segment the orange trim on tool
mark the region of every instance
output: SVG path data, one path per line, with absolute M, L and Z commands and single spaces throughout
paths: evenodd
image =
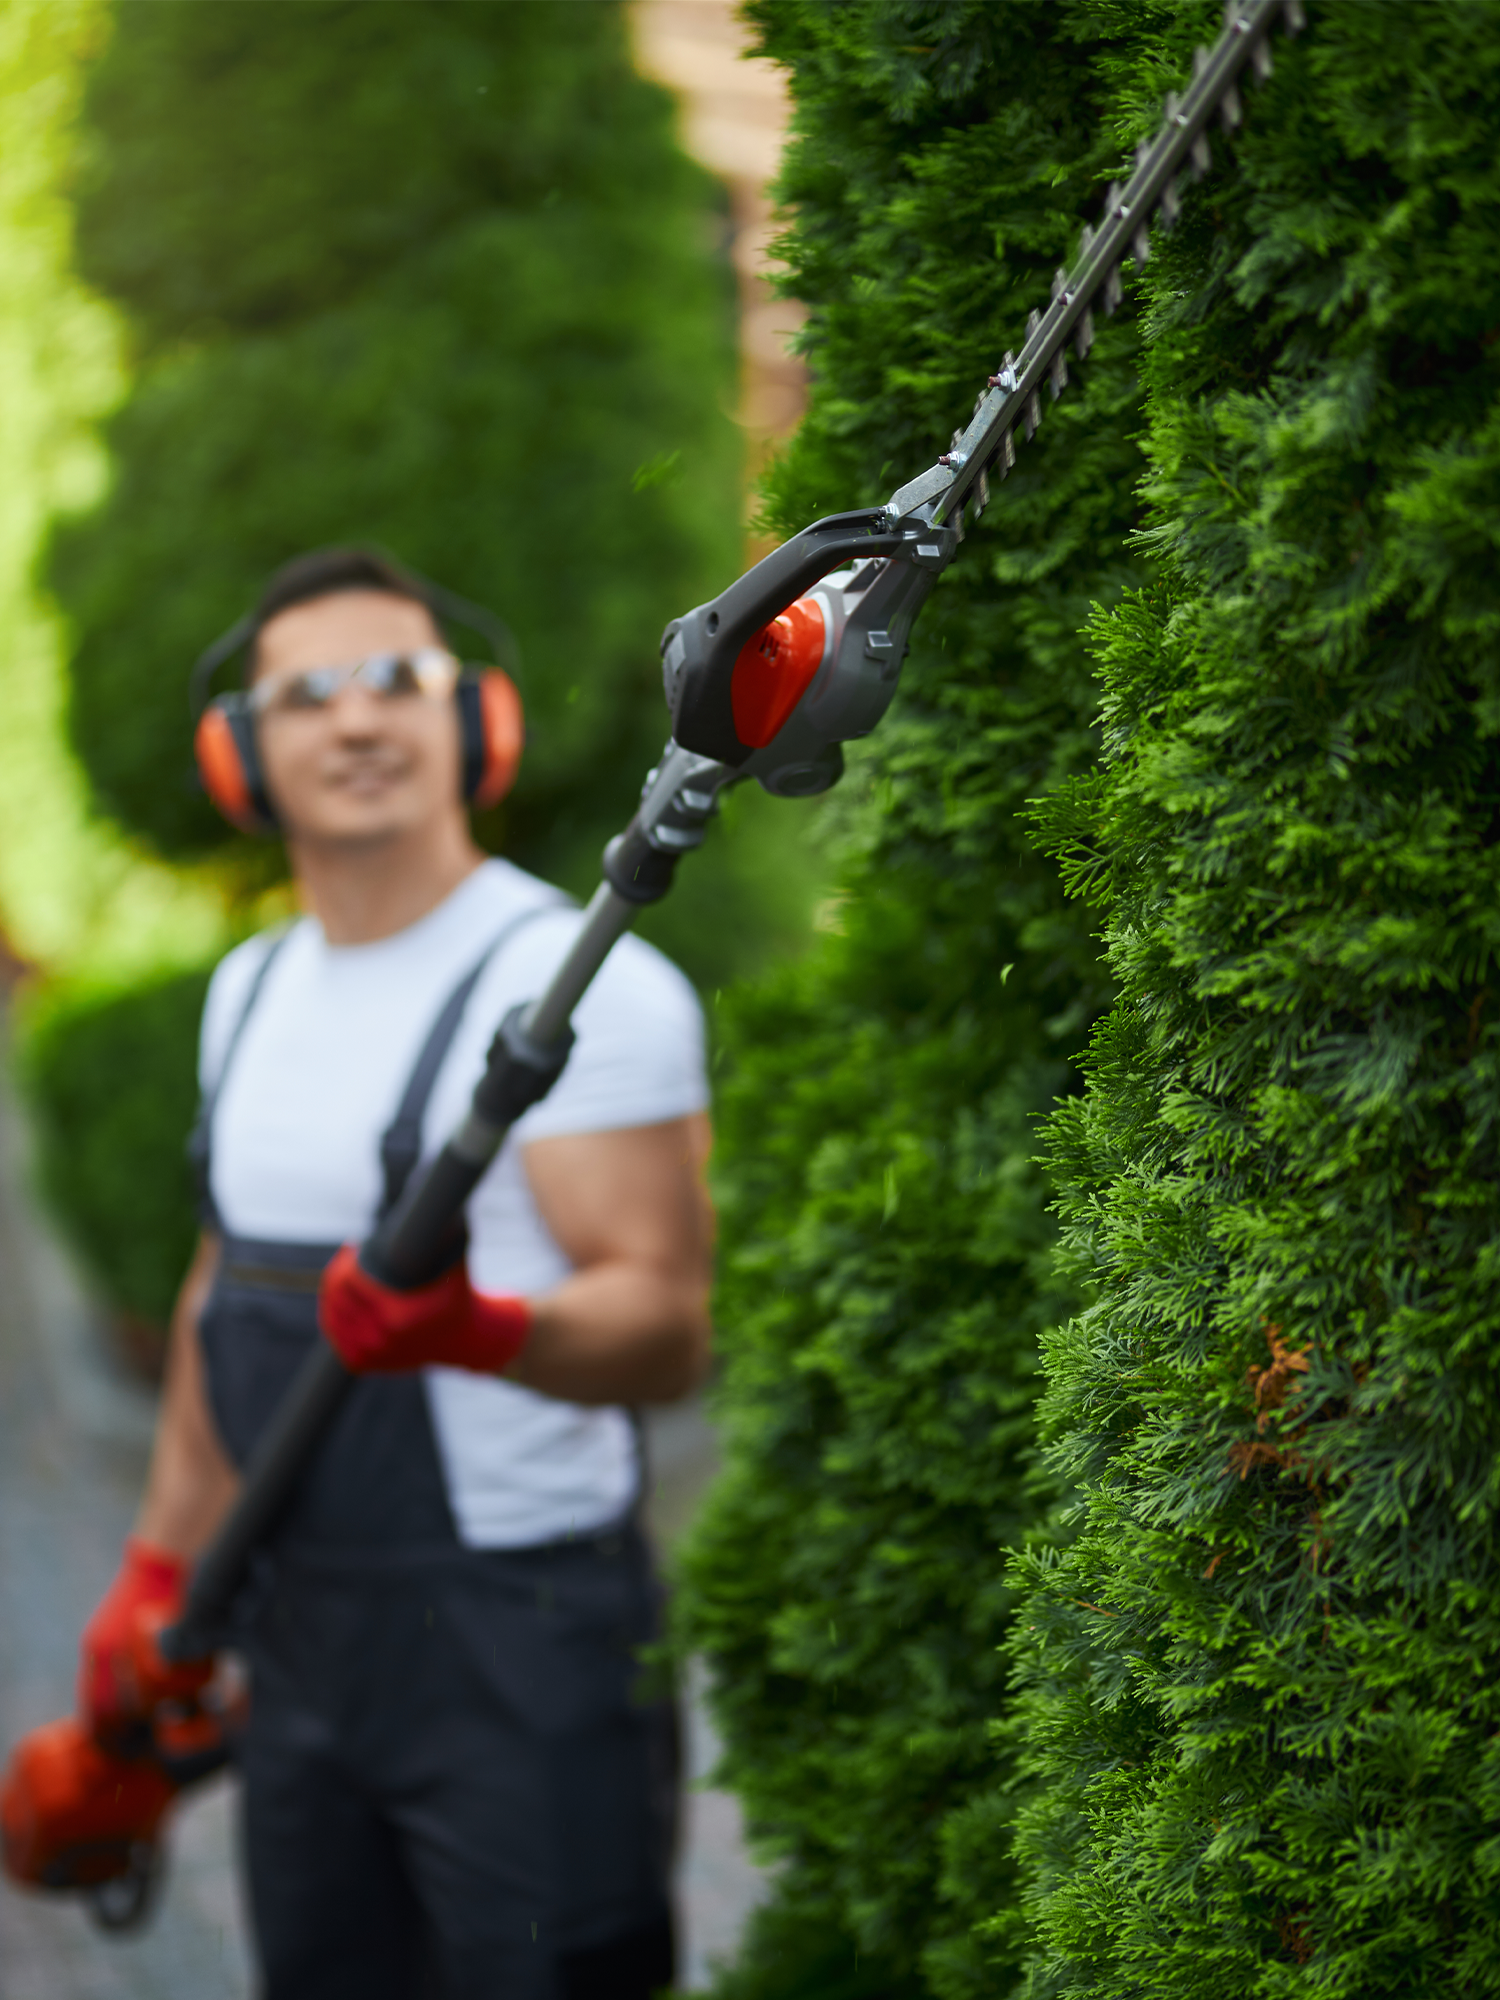
M 805 596 L 795 601 L 746 643 L 735 662 L 730 689 L 734 728 L 741 742 L 757 749 L 770 743 L 780 731 L 821 666 L 826 642 L 826 621 L 819 601 Z
M 134 1844 L 154 1839 L 175 1789 L 155 1762 L 114 1756 L 100 1747 L 73 1717 L 35 1729 L 18 1744 L 0 1786 L 0 1827 L 5 1868 L 15 1882 L 57 1889 L 86 1887 L 126 1873 Z

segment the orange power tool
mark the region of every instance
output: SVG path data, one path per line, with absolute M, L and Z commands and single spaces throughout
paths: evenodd
M 179 1793 L 225 1765 L 244 1712 L 244 1693 L 216 1682 L 212 1662 L 174 1667 L 160 1657 L 153 1624 L 143 1621 L 135 1651 L 135 1682 L 143 1710 L 139 1716 L 97 1732 L 72 1716 L 35 1729 L 18 1744 L 0 1782 L 0 1845 L 7 1874 L 21 1886 L 56 1892 L 82 1892 L 97 1924 L 112 1932 L 136 1928 L 149 1914 L 162 1873 L 160 1836 L 167 1813 Z

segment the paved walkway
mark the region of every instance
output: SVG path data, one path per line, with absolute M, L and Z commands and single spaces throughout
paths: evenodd
M 19 1120 L 0 1079 L 0 1755 L 26 1730 L 64 1711 L 70 1700 L 79 1628 L 109 1580 L 139 1491 L 153 1416 L 152 1397 L 113 1367 L 76 1278 L 26 1194 Z M 173 1822 L 166 1889 L 154 1920 L 141 1935 L 120 1941 L 97 1933 L 76 1903 L 22 1894 L 0 1878 L 0 1994 L 7 2000 L 247 2000 L 254 1989 L 235 1873 L 232 1780 L 222 1780 L 193 1797 Z M 710 1960 L 731 1953 L 745 1915 L 761 1892 L 761 1878 L 743 1852 L 737 1804 L 725 1794 L 698 1789 L 690 1793 L 680 1888 L 686 1989 L 703 1990 Z M 712 1436 L 699 1410 L 667 1411 L 653 1423 L 658 1525 L 667 1539 L 681 1526 L 713 1465 Z M 700 1780 L 714 1759 L 711 1732 L 696 1700 L 688 1718 L 691 1775 Z

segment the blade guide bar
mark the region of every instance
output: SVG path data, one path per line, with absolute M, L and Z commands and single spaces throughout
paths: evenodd
M 985 473 L 1003 475 L 1013 460 L 1010 436 L 1019 425 L 1030 438 L 1040 418 L 1040 385 L 1049 380 L 1054 400 L 1067 384 L 1066 364 L 1057 365 L 1069 338 L 1081 330 L 1081 354 L 1093 339 L 1092 306 L 1102 292 L 1107 313 L 1120 301 L 1118 268 L 1128 254 L 1145 261 L 1149 223 L 1159 209 L 1169 225 L 1177 209 L 1176 176 L 1188 161 L 1201 162 L 1207 153 L 1206 128 L 1217 111 L 1240 113 L 1235 80 L 1248 64 L 1261 79 L 1270 73 L 1266 38 L 1280 15 L 1287 33 L 1296 33 L 1305 21 L 1300 0 L 1228 0 L 1225 29 L 1211 51 L 1196 53 L 1194 77 L 1181 97 L 1168 97 L 1166 119 L 1153 141 L 1137 148 L 1137 165 L 1126 186 L 1111 185 L 1098 229 L 1084 228 L 1078 260 L 1071 271 L 1054 279 L 1052 299 L 1044 315 L 1031 314 L 1022 353 L 992 377 L 970 423 L 936 464 L 897 490 L 886 506 L 891 519 L 931 502 L 935 520 L 948 518 L 968 501 Z

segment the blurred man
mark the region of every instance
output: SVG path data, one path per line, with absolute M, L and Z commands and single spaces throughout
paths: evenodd
M 419 584 L 362 551 L 330 551 L 292 563 L 270 582 L 253 621 L 246 703 L 260 785 L 282 831 L 307 915 L 228 954 L 210 984 L 201 1037 L 201 1144 L 210 1216 L 178 1303 L 151 1475 L 121 1572 L 83 1637 L 82 1702 L 96 1720 L 129 1708 L 124 1637 L 143 1603 L 176 1608 L 191 1564 L 231 1503 L 244 1462 L 312 1342 L 328 1336 L 359 1376 L 275 1538 L 241 1612 L 253 1696 L 242 1760 L 249 1897 L 268 1999 L 644 2000 L 673 1974 L 668 1879 L 676 1793 L 671 1708 L 642 1694 L 638 1649 L 656 1633 L 656 1587 L 636 1516 L 642 1473 L 630 1406 L 684 1395 L 706 1366 L 711 1226 L 700 1177 L 708 1142 L 700 1012 L 684 978 L 641 941 L 622 940 L 574 1017 L 579 1039 L 559 1083 L 519 1124 L 468 1205 L 468 1265 L 414 1296 L 386 1293 L 344 1256 L 325 1287 L 320 1335 L 318 1281 L 338 1247 L 364 1238 L 418 1157 L 458 1121 L 504 1012 L 540 991 L 577 930 L 578 914 L 554 889 L 472 843 L 461 790 L 466 747 L 455 663 Z

